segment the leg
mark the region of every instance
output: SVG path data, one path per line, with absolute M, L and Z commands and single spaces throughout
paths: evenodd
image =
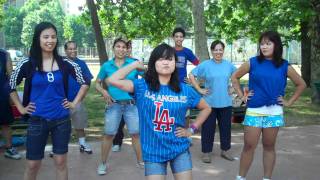
M 228 151 L 231 147 L 231 123 L 232 107 L 227 107 L 223 108 L 219 108 L 219 109 L 217 112 L 217 117 L 219 128 L 220 138 L 221 146 L 221 150 L 226 151 Z
M 102 137 L 101 152 L 101 161 L 102 163 L 106 163 L 112 144 L 112 141 L 114 136 L 112 135 L 105 135 Z
M 27 164 L 24 174 L 24 180 L 36 180 L 37 175 L 39 170 L 41 166 L 41 160 L 27 160 Z
M 4 124 L 6 125 L 2 125 L 2 134 L 6 141 L 6 143 L 5 147 L 7 148 L 11 148 L 12 146 L 12 140 L 11 129 L 8 124 Z
M 241 154 L 240 163 L 239 175 L 243 177 L 245 177 L 251 165 L 256 147 L 259 141 L 260 136 L 261 132 L 261 128 L 246 126 L 244 128 L 244 145 L 243 150 Z
M 263 157 L 264 173 L 264 177 L 267 178 L 271 179 L 272 174 L 275 163 L 276 158 L 275 147 L 276 139 L 279 129 L 280 128 L 266 128 L 262 130 L 262 134 L 263 152 Z
M 62 155 L 60 154 L 55 154 L 54 159 L 56 170 L 56 179 L 59 180 L 66 180 L 68 179 L 68 175 L 67 160 L 67 153 Z
M 71 122 L 69 118 L 65 118 L 67 119 L 62 119 L 60 120 L 54 125 L 50 128 L 52 141 L 54 155 L 54 159 L 56 170 L 56 179 L 59 180 L 67 180 L 68 178 L 67 156 L 68 150 L 68 144 L 70 140 L 71 132 Z
M 135 150 L 138 163 L 143 161 L 142 158 L 141 152 L 141 148 L 139 136 L 139 120 L 137 107 L 134 105 L 126 105 L 125 107 L 124 116 L 124 120 L 127 126 L 129 134 L 132 136 L 132 140 L 133 146 Z
M 117 131 L 117 133 L 114 138 L 113 141 L 113 145 L 117 145 L 121 146 L 122 144 L 123 139 L 124 137 L 124 133 L 123 133 L 125 122 L 123 117 L 122 115 L 121 121 L 119 127 Z
M 146 179 L 149 180 L 165 180 L 166 178 L 165 177 L 167 176 L 163 175 L 149 175 L 151 176 L 146 176 Z
M 203 123 L 201 131 L 201 138 L 202 152 L 204 153 L 208 153 L 212 152 L 213 147 L 215 130 L 216 124 L 216 111 L 213 107 L 212 110 L 212 111 L 206 121 Z
M 192 180 L 192 164 L 191 155 L 189 151 L 186 151 L 177 156 L 175 159 L 170 161 L 171 168 L 173 173 L 174 177 L 175 180 Z
M 192 171 L 190 170 L 188 171 L 186 171 L 179 173 L 174 174 L 174 179 L 177 180 L 192 180 Z
M 136 153 L 137 161 L 138 163 L 143 161 L 142 158 L 141 147 L 140 143 L 139 134 L 133 134 L 132 137 L 132 141 L 133 147 Z
M 160 163 L 146 162 L 145 163 L 145 175 L 147 180 L 164 180 L 166 179 L 167 171 L 167 162 Z

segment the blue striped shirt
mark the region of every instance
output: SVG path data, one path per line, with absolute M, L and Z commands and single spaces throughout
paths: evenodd
M 139 116 L 140 137 L 142 150 L 143 160 L 147 162 L 165 162 L 173 159 L 183 152 L 184 152 L 189 148 L 190 144 L 187 138 L 175 136 L 174 132 L 177 127 L 185 127 L 185 116 L 187 109 L 197 106 L 201 97 L 192 87 L 183 83 L 180 84 L 181 90 L 179 93 L 172 91 L 169 86 L 161 85 L 159 92 L 156 92 L 149 90 L 148 86 L 143 78 L 134 80 L 134 95 L 137 105 Z

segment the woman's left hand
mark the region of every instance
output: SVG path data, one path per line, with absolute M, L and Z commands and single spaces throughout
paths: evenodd
M 289 107 L 293 104 L 289 102 L 291 101 L 287 101 L 282 97 L 284 96 L 279 96 L 278 99 L 279 104 L 280 104 L 286 107 Z
M 68 99 L 63 99 L 63 103 L 62 104 L 64 108 L 69 109 L 74 109 L 75 108 L 75 104 L 74 103 L 67 100 Z
M 175 132 L 175 135 L 178 137 L 189 137 L 193 134 L 186 128 L 178 127 Z

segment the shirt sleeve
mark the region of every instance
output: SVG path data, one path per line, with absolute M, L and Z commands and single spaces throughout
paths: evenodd
M 84 61 L 83 64 L 83 72 L 87 78 L 92 79 L 93 79 L 93 76 L 88 67 L 86 63 Z
M 67 59 L 64 59 L 64 60 L 68 65 L 70 69 L 68 69 L 72 71 L 71 72 L 69 71 L 72 76 L 74 76 L 74 77 L 79 84 L 81 85 L 85 84 L 90 86 L 91 82 L 91 79 L 85 76 L 85 75 L 78 64 Z
M 16 91 L 17 84 L 18 85 L 19 85 L 23 79 L 23 78 L 27 78 L 27 66 L 29 61 L 29 57 L 18 62 L 15 69 L 13 71 L 10 78 L 9 84 L 10 88 L 10 92 Z
M 201 98 L 200 94 L 195 91 L 194 88 L 190 87 L 192 86 L 187 86 L 188 94 L 188 104 L 189 108 L 195 108 L 199 103 Z
M 106 67 L 106 63 L 104 63 L 101 67 L 99 72 L 97 76 L 98 79 L 103 80 L 107 77 Z
M 186 52 L 187 58 L 193 65 L 198 65 L 200 61 L 199 60 L 189 48 L 187 52 L 186 50 L 187 54 Z
M 133 82 L 134 87 L 133 98 L 136 100 L 143 98 L 145 90 L 146 90 L 146 83 L 144 79 L 142 78 L 140 79 L 135 79 Z
M 199 78 L 203 78 L 204 73 L 203 64 L 202 62 L 201 64 L 195 67 L 191 72 L 191 74 Z
M 231 73 L 234 73 L 237 69 L 235 65 L 231 63 L 230 62 L 231 66 Z

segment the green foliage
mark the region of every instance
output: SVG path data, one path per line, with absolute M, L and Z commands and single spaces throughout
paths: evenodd
M 147 38 L 149 42 L 152 42 L 152 44 L 157 44 L 161 42 L 166 37 L 170 36 L 172 30 L 176 23 L 175 11 L 172 0 L 129 0 L 116 1 L 110 0 L 102 1 L 98 4 L 100 21 L 103 31 L 103 35 L 106 37 L 124 36 L 130 39 L 134 38 L 143 37 Z
M 253 40 L 256 41 L 260 33 L 267 30 L 276 30 L 281 33 L 285 41 L 296 40 L 300 40 L 300 28 L 301 22 L 309 21 L 312 14 L 311 8 L 307 1 L 303 0 L 290 0 L 286 1 L 280 0 L 265 0 L 261 1 L 255 0 L 212 0 L 208 2 L 208 8 L 206 12 L 207 24 L 208 29 L 221 37 L 223 37 L 230 41 L 245 37 L 249 37 Z
M 72 40 L 76 42 L 79 47 L 93 47 L 94 45 L 94 35 L 91 26 L 92 25 L 88 26 L 83 22 L 81 17 L 79 16 L 70 15 L 66 16 L 64 21 L 63 23 L 64 35 L 63 35 L 66 40 Z
M 60 41 L 63 40 L 63 24 L 64 14 L 61 7 L 59 2 L 56 0 L 47 1 L 43 1 L 29 0 L 22 9 L 22 13 L 26 15 L 25 16 L 23 20 L 23 25 L 21 37 L 21 40 L 25 47 L 30 47 L 32 39 L 34 29 L 35 25 L 43 21 L 48 21 L 52 23 L 56 26 L 58 33 L 58 38 Z
M 22 42 L 21 44 L 21 39 L 19 38 L 21 34 L 23 24 L 23 17 L 19 10 L 20 9 L 18 9 L 14 7 L 10 7 L 5 11 L 5 15 L 4 22 L 5 26 L 3 26 L 3 28 L 5 36 L 6 46 L 9 47 L 18 47 L 18 48 L 23 46 Z
M 3 22 L 2 24 L 4 17 L 4 13 L 3 11 L 4 7 L 3 9 L 5 1 L 6 0 L 0 0 L 0 29 L 3 25 Z

